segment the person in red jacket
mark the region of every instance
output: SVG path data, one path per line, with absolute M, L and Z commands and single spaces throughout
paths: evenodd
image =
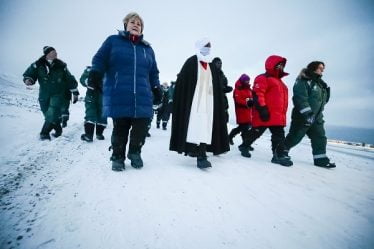
M 235 88 L 233 94 L 234 101 L 235 105 L 236 121 L 238 125 L 236 128 L 232 129 L 229 135 L 229 140 L 231 145 L 233 145 L 233 139 L 237 134 L 241 133 L 243 142 L 239 147 L 244 147 L 244 139 L 246 135 L 251 127 L 252 119 L 252 108 L 253 104 L 252 91 L 250 87 L 250 78 L 247 74 L 242 74 L 235 84 Z M 248 150 L 254 150 L 250 145 L 249 148 L 241 151 L 241 155 L 245 157 L 252 157 Z
M 254 104 L 255 108 L 253 108 L 252 127 L 247 136 L 243 147 L 238 149 L 242 151 L 247 148 L 269 128 L 271 133 L 271 137 L 273 156 L 271 162 L 286 166 L 290 166 L 293 164 L 289 157 L 284 153 L 284 147 L 285 133 L 284 128 L 286 125 L 286 116 L 288 104 L 288 88 L 282 80 L 283 77 L 289 74 L 283 71 L 287 60 L 281 56 L 273 55 L 268 57 L 265 63 L 266 72 L 256 77 L 253 88 Z

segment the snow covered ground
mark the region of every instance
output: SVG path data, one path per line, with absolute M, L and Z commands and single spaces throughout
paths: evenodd
M 195 159 L 187 157 L 168 151 L 169 132 L 152 128 L 142 154 L 145 165 L 143 169 L 135 171 L 126 160 L 126 170 L 122 172 L 111 172 L 108 148 L 112 126 L 105 130 L 106 140 L 88 144 L 79 140 L 83 129 L 84 102 L 71 106 L 71 119 L 62 136 L 51 141 L 39 141 L 38 137 L 43 121 L 37 102 L 38 87 L 27 89 L 20 80 L 1 75 L 0 83 L 0 248 L 50 249 L 63 248 L 107 248 L 111 249 L 126 248 L 190 249 L 195 248 L 213 249 L 226 248 L 285 248 L 290 249 L 343 248 L 374 248 L 374 151 L 345 145 L 328 144 L 328 153 L 338 166 L 330 170 L 312 166 L 310 143 L 306 140 L 290 152 L 295 165 L 289 168 L 270 163 L 271 156 L 269 136 L 265 135 L 256 142 L 251 159 L 241 157 L 237 147 L 241 138 L 236 136 L 235 145 L 228 154 L 210 157 L 213 167 L 205 171 L 197 169 Z

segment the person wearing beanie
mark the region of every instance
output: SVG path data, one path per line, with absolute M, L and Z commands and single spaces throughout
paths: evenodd
M 254 149 L 251 146 L 244 143 L 245 139 L 243 139 L 247 136 L 252 123 L 252 110 L 253 102 L 252 91 L 250 85 L 250 78 L 247 74 L 242 74 L 235 84 L 235 88 L 233 94 L 234 101 L 235 105 L 236 121 L 238 125 L 236 128 L 232 129 L 229 134 L 229 138 L 230 144 L 234 145 L 233 139 L 237 134 L 241 133 L 242 137 L 242 143 L 239 147 L 241 152 L 241 155 L 245 157 L 251 157 L 249 151 Z
M 330 168 L 336 167 L 335 163 L 332 163 L 326 154 L 327 139 L 325 134 L 323 114 L 324 107 L 330 98 L 330 88 L 322 79 L 322 74 L 325 68 L 325 64 L 320 61 L 313 61 L 307 65 L 307 67 L 302 70 L 297 78 L 293 88 L 293 101 L 294 107 L 292 111 L 291 122 L 291 126 L 289 132 L 286 137 L 284 144 L 285 153 L 288 155 L 288 151 L 299 143 L 306 134 L 311 139 L 312 152 L 315 166 Z
M 207 159 L 206 152 L 212 152 L 216 155 L 229 151 L 229 145 L 225 115 L 224 96 L 219 78 L 219 70 L 211 63 L 210 54 L 211 44 L 209 39 L 203 38 L 195 43 L 196 54 L 187 59 L 179 73 L 175 84 L 173 106 L 171 135 L 169 149 L 187 155 L 197 155 L 197 167 L 202 169 L 211 167 L 211 163 Z
M 80 78 L 80 82 L 82 86 L 86 87 L 87 89 L 85 99 L 85 116 L 84 129 L 85 133 L 81 135 L 81 140 L 88 142 L 93 142 L 93 138 L 95 129 L 96 126 L 96 140 L 104 140 L 105 138 L 103 134 L 104 130 L 107 125 L 107 119 L 102 116 L 102 91 L 92 91 L 87 88 L 87 82 L 88 80 L 89 74 L 91 70 L 91 66 L 87 66 Z M 102 85 L 102 83 L 99 84 Z
M 69 71 L 66 64 L 62 60 L 58 59 L 56 50 L 50 46 L 45 46 L 43 49 L 43 56 L 29 66 L 23 74 L 24 79 L 23 80 L 25 84 L 29 86 L 35 84 L 37 80 L 40 86 L 39 91 L 39 104 L 45 120 L 40 135 L 40 140 L 51 140 L 50 133 L 54 128 L 55 133 L 51 134 L 55 137 L 62 135 L 61 118 L 61 110 L 63 110 L 64 98 L 68 90 L 69 96 L 73 93 L 74 99 L 73 104 L 78 100 L 79 91 L 77 89 L 77 83 L 73 75 Z
M 141 151 L 144 144 L 148 128 L 147 127 L 153 114 L 153 105 L 161 104 L 162 92 L 159 81 L 159 72 L 156 61 L 154 52 L 150 44 L 143 39 L 144 23 L 139 14 L 131 11 L 123 20 L 124 30 L 119 32 L 117 35 L 112 35 L 107 38 L 92 59 L 92 67 L 89 73 L 87 85 L 88 90 L 87 94 L 91 94 L 90 91 L 98 92 L 102 92 L 103 100 L 103 118 L 110 117 L 113 121 L 113 129 L 111 139 L 111 143 L 112 155 L 110 159 L 112 163 L 112 171 L 121 171 L 125 169 L 126 148 L 129 139 L 129 143 L 127 156 L 130 160 L 133 167 L 139 169 L 143 167 L 143 161 L 141 157 Z
M 252 120 L 252 127 L 244 139 L 244 147 L 239 147 L 239 149 L 243 154 L 243 148 L 247 148 L 264 133 L 266 129 L 269 129 L 271 133 L 271 144 L 273 155 L 271 162 L 285 166 L 290 166 L 293 164 L 289 157 L 285 155 L 283 145 L 285 137 L 286 116 L 288 105 L 288 89 L 282 78 L 289 74 L 283 71 L 286 64 L 287 59 L 277 55 L 272 55 L 267 58 L 265 62 L 265 73 L 257 76 L 254 81 L 253 92 L 254 106 Z
M 228 81 L 223 71 L 222 70 L 222 61 L 219 57 L 215 57 L 212 61 L 212 64 L 216 66 L 219 71 L 219 78 L 224 94 L 224 98 L 225 104 L 224 102 L 225 107 L 226 117 L 226 124 L 229 120 L 229 108 L 228 99 L 226 95 L 226 94 L 230 93 L 233 89 L 232 87 L 228 85 Z

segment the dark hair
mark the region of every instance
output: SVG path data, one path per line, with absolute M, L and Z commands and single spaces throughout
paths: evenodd
M 325 66 L 324 62 L 320 61 L 314 61 L 310 62 L 307 66 L 308 71 L 313 72 L 315 72 L 320 64 L 323 64 L 321 65 Z
M 223 61 L 218 57 L 215 57 L 212 61 L 212 63 L 221 62 Z

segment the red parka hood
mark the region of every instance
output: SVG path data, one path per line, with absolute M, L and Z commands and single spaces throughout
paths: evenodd
M 287 59 L 283 57 L 276 55 L 270 55 L 266 60 L 265 65 L 266 73 L 274 77 L 281 78 L 290 74 L 284 72 L 280 75 L 278 77 L 277 72 L 275 69 L 275 66 L 280 63 L 284 63 L 284 65 L 286 65 Z

